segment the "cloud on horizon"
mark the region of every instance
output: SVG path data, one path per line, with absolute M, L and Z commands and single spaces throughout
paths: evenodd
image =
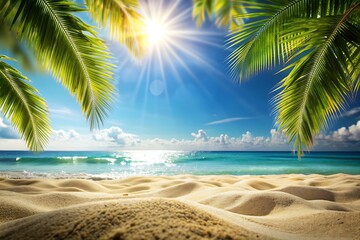
M 194 141 L 200 141 L 207 142 L 209 138 L 206 132 L 202 129 L 201 129 L 196 132 L 198 133 L 191 133 L 191 137 L 192 136 L 194 137 Z
M 138 136 L 133 134 L 127 133 L 122 129 L 118 127 L 113 127 L 105 129 L 93 134 L 93 138 L 97 141 L 111 143 L 111 147 L 120 147 L 124 149 L 128 148 L 132 149 L 153 149 L 176 150 L 226 150 L 273 151 L 292 151 L 292 144 L 288 142 L 287 138 L 283 132 L 276 129 L 271 129 L 268 136 L 254 136 L 249 130 L 240 136 L 231 136 L 225 133 L 215 136 L 209 136 L 203 128 L 190 134 L 194 139 L 179 139 L 175 138 L 167 139 L 158 138 L 148 139 L 142 139 Z M 350 150 L 355 146 L 360 145 L 360 120 L 357 123 L 348 127 L 344 127 L 325 135 L 319 135 L 316 139 L 315 150 Z
M 355 150 L 359 151 L 360 147 L 360 119 L 358 122 L 348 127 L 342 127 L 328 134 L 323 134 L 319 135 L 316 139 L 316 149 L 323 149 L 346 150 L 350 150 L 354 151 Z
M 114 143 L 120 146 L 135 146 L 138 142 L 139 144 L 139 140 L 136 135 L 127 133 L 124 132 L 121 128 L 117 127 L 112 127 L 110 128 L 96 131 L 92 134 L 92 138 L 96 141 L 102 141 Z
M 80 139 L 80 134 L 76 131 L 72 129 L 68 131 L 66 131 L 61 129 L 59 130 L 52 130 L 51 139 L 57 141 L 64 141 L 72 139 Z
M 64 131 L 66 130 L 53 130 L 51 140 L 47 148 L 49 150 L 107 150 L 111 151 L 118 150 L 163 150 L 208 151 L 235 150 L 244 151 L 292 151 L 292 144 L 288 142 L 284 132 L 275 129 L 271 129 L 268 136 L 255 136 L 249 130 L 239 136 L 231 136 L 225 133 L 215 136 L 209 136 L 203 128 L 195 132 L 191 133 L 192 139 L 179 139 L 175 138 L 167 139 L 158 138 L 142 139 L 137 135 L 125 132 L 122 128 L 114 126 L 106 129 L 95 131 L 87 135 L 81 135 L 74 130 Z M 313 150 L 328 151 L 342 151 L 352 151 L 360 149 L 360 120 L 356 123 L 348 127 L 342 127 L 327 134 L 319 135 L 315 140 L 315 146 Z M 20 139 L 1 139 L 0 148 L 4 150 L 9 149 L 16 149 L 16 145 L 20 149 L 24 149 L 24 142 Z M 4 128 L 5 124 L 1 120 L 0 125 L 0 129 Z

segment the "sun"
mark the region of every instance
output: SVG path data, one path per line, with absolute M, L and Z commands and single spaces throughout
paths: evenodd
M 156 20 L 148 19 L 145 23 L 146 26 L 145 31 L 146 38 L 149 44 L 157 44 L 165 41 L 166 40 L 168 31 L 165 25 L 160 22 Z
M 138 96 L 138 92 L 146 85 L 146 91 L 144 97 L 144 109 L 147 104 L 148 92 L 154 97 L 164 97 L 169 101 L 169 93 L 170 85 L 182 84 L 185 79 L 181 76 L 186 76 L 186 80 L 189 78 L 193 79 L 196 84 L 202 84 L 203 81 L 197 77 L 193 70 L 195 65 L 210 69 L 213 72 L 223 78 L 223 73 L 219 72 L 213 65 L 212 61 L 205 58 L 201 50 L 205 44 L 212 47 L 223 48 L 222 42 L 219 42 L 219 33 L 216 31 L 204 31 L 198 28 L 192 18 L 192 8 L 184 4 L 184 0 L 140 0 L 140 9 L 142 20 L 139 24 L 140 45 L 142 50 L 144 51 L 142 57 L 135 60 L 139 67 L 138 78 L 136 89 L 134 97 Z M 126 65 L 128 61 L 123 61 L 122 66 Z M 133 58 L 128 60 L 134 60 Z

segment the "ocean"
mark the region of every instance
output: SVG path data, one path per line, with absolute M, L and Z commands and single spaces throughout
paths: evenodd
M 360 174 L 360 152 L 315 152 L 307 153 L 300 161 L 293 152 L 197 152 L 175 151 L 130 151 L 108 152 L 70 151 L 50 151 L 35 153 L 24 151 L 0 151 L 0 175 L 4 176 L 24 178 L 79 178 L 102 179 L 115 179 L 133 176 L 150 176 L 186 174 L 201 175 L 262 175 L 285 174 L 320 174 L 329 175 L 338 173 L 353 174 Z

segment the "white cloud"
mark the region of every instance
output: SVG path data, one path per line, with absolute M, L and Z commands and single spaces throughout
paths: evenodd
M 112 127 L 110 128 L 101 130 L 94 132 L 92 136 L 94 140 L 99 141 L 111 142 L 121 146 L 134 146 L 141 142 L 140 141 L 134 134 L 125 133 L 121 128 L 117 127 Z
M 215 121 L 207 123 L 206 125 L 214 125 L 227 123 L 240 121 L 242 120 L 246 120 L 251 118 L 243 117 L 236 117 L 234 118 L 229 118 Z
M 342 127 L 328 134 L 323 134 L 319 135 L 316 139 L 316 144 L 315 149 L 318 150 L 332 150 L 334 151 L 339 150 L 337 151 L 346 150 L 359 150 L 360 148 L 360 121 L 356 122 L 358 123 L 352 125 L 348 127 Z
M 349 134 L 350 132 L 350 140 L 359 141 L 360 141 L 360 122 L 359 120 L 355 126 L 355 124 L 351 126 L 348 129 Z
M 275 130 L 277 129 L 272 129 L 270 130 L 271 138 L 271 143 L 276 145 L 276 144 L 280 145 L 282 144 L 286 144 L 288 141 L 287 137 L 286 137 L 284 132 L 283 131 Z
M 72 115 L 74 114 L 71 109 L 65 107 L 61 107 L 59 108 L 51 108 L 49 109 L 50 113 L 64 115 Z
M 2 117 L 1 119 L 0 117 L 0 128 L 6 128 L 7 126 L 3 121 Z
M 155 138 L 142 139 L 137 135 L 125 132 L 122 128 L 116 127 L 111 127 L 106 129 L 100 130 L 87 135 L 80 135 L 77 131 L 73 130 L 66 131 L 61 129 L 53 131 L 50 143 L 46 148 L 48 150 L 119 150 L 123 149 L 130 150 L 168 150 L 209 151 L 213 150 L 266 151 L 291 151 L 292 145 L 288 141 L 283 132 L 272 128 L 267 136 L 256 136 L 249 131 L 237 136 L 233 136 L 223 133 L 216 136 L 210 136 L 202 129 L 190 134 L 194 139 L 181 139 L 173 138 L 169 139 Z M 355 150 L 360 148 L 360 120 L 357 123 L 348 127 L 343 127 L 326 135 L 321 135 L 316 138 L 315 150 Z M 0 149 L 24 149 L 24 142 L 19 139 L 0 139 Z M 0 130 L 8 125 L 1 120 L 0 123 Z
M 226 134 L 222 134 L 218 137 L 213 138 L 213 141 L 218 144 L 222 145 L 226 145 L 230 144 L 230 140 L 231 141 L 228 135 Z
M 191 133 L 191 137 L 192 136 L 195 138 L 194 141 L 200 141 L 207 142 L 209 138 L 208 137 L 206 132 L 202 129 L 201 129 L 196 133 Z
M 242 134 L 242 137 L 240 141 L 242 143 L 251 143 L 255 140 L 254 139 L 251 133 L 251 132 L 248 131 L 244 134 Z
M 0 119 L 0 139 L 18 139 L 19 137 L 19 136 L 15 130 L 11 125 L 7 123 L 1 118 Z
M 261 150 L 291 150 L 288 143 L 284 133 L 273 129 L 270 132 L 270 137 L 259 136 L 255 136 L 249 131 L 245 132 L 245 133 L 238 137 L 231 137 L 227 134 L 221 134 L 218 136 L 212 137 L 208 136 L 204 130 L 200 129 L 197 133 L 191 133 L 195 140 L 191 141 L 183 140 L 182 141 L 178 140 L 176 141 L 172 140 L 172 142 L 179 146 L 181 145 L 184 149 L 197 150 Z
M 191 150 L 189 151 L 213 150 L 268 151 L 292 151 L 292 144 L 289 144 L 284 132 L 275 129 L 271 129 L 268 136 L 254 136 L 249 130 L 239 136 L 231 136 L 225 133 L 215 136 L 209 136 L 204 129 L 200 129 L 191 135 L 194 139 L 179 139 L 175 138 L 167 139 L 157 138 L 141 139 L 139 136 L 129 133 L 118 127 L 113 127 L 97 131 L 87 136 L 80 136 L 80 138 L 72 142 L 81 142 L 82 146 L 92 149 L 102 149 L 106 150 L 117 149 L 172 150 Z M 360 144 L 360 120 L 357 123 L 348 127 L 343 127 L 326 135 L 321 135 L 316 138 L 315 150 L 351 150 Z M 57 133 L 62 136 L 78 136 L 69 131 L 64 134 L 60 131 Z
M 66 131 L 61 129 L 59 130 L 52 130 L 52 134 L 51 136 L 52 140 L 59 141 L 64 141 L 72 139 L 79 139 L 80 137 L 79 133 L 72 129 L 68 131 Z
M 77 121 L 81 119 L 80 114 L 66 107 L 61 106 L 59 107 L 52 107 L 50 106 L 49 108 L 50 116 L 53 118 L 66 120 Z
M 320 140 L 325 140 L 335 142 L 347 142 L 360 141 L 360 121 L 356 122 L 358 123 L 352 125 L 347 128 L 346 127 L 342 127 L 328 135 L 321 135 L 317 138 Z
M 170 141 L 170 143 L 175 144 L 179 143 L 179 140 L 178 140 L 174 138 L 173 137 Z
M 356 115 L 360 113 L 360 107 L 357 107 L 353 108 L 341 114 L 343 117 L 350 117 Z

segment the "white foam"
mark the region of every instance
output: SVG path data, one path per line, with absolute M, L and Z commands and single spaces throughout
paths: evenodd
M 63 157 L 57 157 L 57 159 L 64 160 L 73 160 L 82 159 L 86 159 L 89 157 L 83 156 L 65 156 Z

